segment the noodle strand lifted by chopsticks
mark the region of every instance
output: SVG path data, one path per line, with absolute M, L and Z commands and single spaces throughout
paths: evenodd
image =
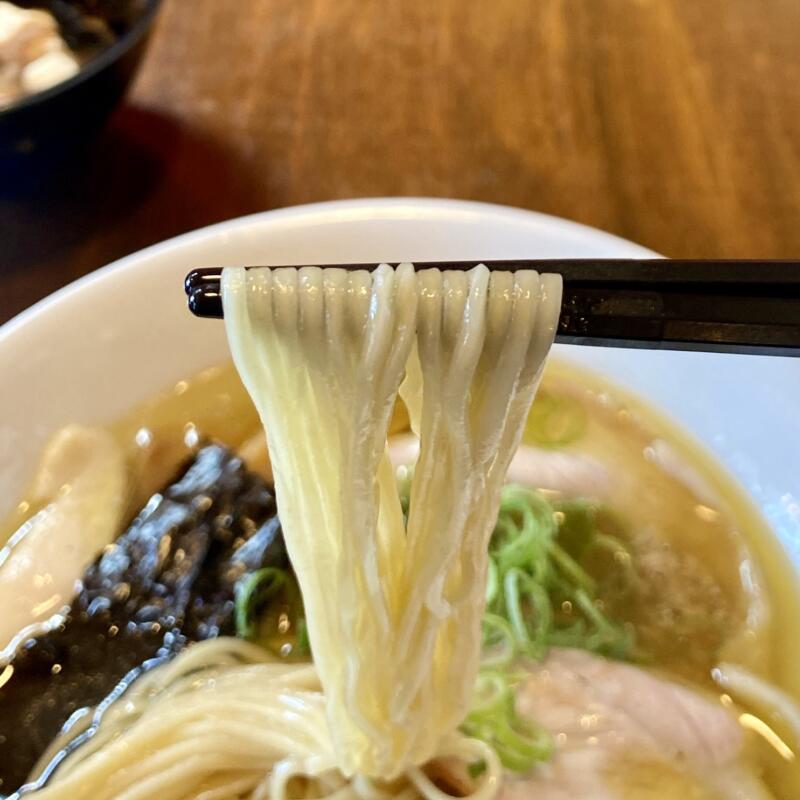
M 343 773 L 392 779 L 409 765 L 425 764 L 466 715 L 478 666 L 488 546 L 506 470 L 519 441 L 544 360 L 554 336 L 560 302 L 560 278 L 531 271 L 492 273 L 482 266 L 468 272 L 427 270 L 417 273 L 406 263 L 395 270 L 383 264 L 375 273 L 328 268 L 226 270 L 223 275 L 225 318 L 234 360 L 269 433 L 269 446 L 285 540 L 303 595 L 310 641 L 324 690 L 337 761 Z M 407 531 L 385 443 L 391 413 L 408 364 L 408 379 L 402 391 L 422 444 L 411 492 Z

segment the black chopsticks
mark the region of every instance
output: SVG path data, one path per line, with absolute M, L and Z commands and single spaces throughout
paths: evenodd
M 481 263 L 494 270 L 535 269 L 539 272 L 561 273 L 565 285 L 556 341 L 573 344 L 800 356 L 800 261 L 623 259 L 570 259 L 437 262 L 414 262 L 415 269 L 433 268 L 467 270 Z M 221 318 L 220 268 L 195 269 L 186 276 L 185 287 L 190 310 L 197 316 Z M 323 265 L 352 269 L 376 269 L 379 263 Z

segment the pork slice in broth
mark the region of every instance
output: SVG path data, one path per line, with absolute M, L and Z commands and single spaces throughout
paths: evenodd
M 578 453 L 546 449 L 523 444 L 519 446 L 510 464 L 506 478 L 507 482 L 520 484 L 534 488 L 560 492 L 568 496 L 578 496 L 605 499 L 610 493 L 611 479 L 608 469 L 593 457 Z M 419 440 L 412 434 L 402 434 L 389 439 L 389 453 L 394 467 L 415 464 L 419 454 Z
M 742 761 L 743 733 L 734 715 L 710 697 L 680 684 L 656 676 L 641 668 L 607 660 L 579 650 L 554 649 L 543 663 L 535 666 L 517 691 L 517 709 L 552 733 L 556 746 L 553 759 L 523 776 L 508 776 L 499 796 L 501 800 L 624 800 L 764 800 L 771 796 Z
M 125 510 L 129 487 L 124 454 L 111 435 L 102 429 L 71 425 L 58 432 L 47 446 L 32 487 L 31 502 L 36 504 L 35 513 L 18 528 L 0 554 L 0 665 L 8 660 L 25 637 L 47 631 L 50 620 L 69 606 L 76 591 L 76 583 L 84 570 L 117 534 Z

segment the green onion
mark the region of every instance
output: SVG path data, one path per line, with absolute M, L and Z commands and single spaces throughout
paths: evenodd
M 482 759 L 476 761 L 469 764 L 467 769 L 469 775 L 473 780 L 476 779 L 486 771 L 487 767 L 486 762 Z
M 278 657 L 295 660 L 307 658 L 311 653 L 301 594 L 292 570 L 267 567 L 256 571 L 243 577 L 237 585 L 235 595 L 235 619 L 237 636 L 259 644 Z
M 488 612 L 484 614 L 482 622 L 482 647 L 481 668 L 496 668 L 510 664 L 517 651 L 515 633 L 507 619 Z
M 550 599 L 545 589 L 530 576 L 517 567 L 507 572 L 504 578 L 505 602 L 508 618 L 515 635 L 519 652 L 533 658 L 540 659 L 546 654 L 547 634 L 553 622 L 553 613 Z
M 559 447 L 574 442 L 583 435 L 587 427 L 587 416 L 585 408 L 579 400 L 571 396 L 540 391 L 531 409 L 525 429 L 525 440 L 544 447 Z
M 311 650 L 307 624 L 305 618 L 306 617 L 300 617 L 297 622 L 297 651 L 298 655 L 306 656 L 311 654 Z
M 490 545 L 490 564 L 487 591 L 487 613 L 493 617 L 492 628 L 498 630 L 497 618 L 507 620 L 513 633 L 516 654 L 536 659 L 543 658 L 550 646 L 565 646 L 585 649 L 619 658 L 631 658 L 635 652 L 632 632 L 609 619 L 597 605 L 597 582 L 580 563 L 580 559 L 596 547 L 611 553 L 627 586 L 636 578 L 631 554 L 617 538 L 600 530 L 599 518 L 596 506 L 585 501 L 572 501 L 553 506 L 538 492 L 521 486 L 508 486 L 503 491 L 498 520 Z
M 498 571 L 497 565 L 493 558 L 490 555 L 489 559 L 487 580 L 486 599 L 487 606 L 491 605 L 497 597 L 499 592 Z
M 236 632 L 239 637 L 253 642 L 257 637 L 258 628 L 256 617 L 256 612 L 265 602 L 278 594 L 287 585 L 287 575 L 284 570 L 272 567 L 266 567 L 249 574 L 237 584 L 235 595 L 235 612 Z
M 548 759 L 552 755 L 553 743 L 549 734 L 532 722 L 518 716 L 514 706 L 514 692 L 510 684 L 511 677 L 492 671 L 481 673 L 476 683 L 476 695 L 474 704 L 461 728 L 465 734 L 482 740 L 494 748 L 502 763 L 507 769 L 517 772 L 526 772 L 538 762 Z
M 584 591 L 594 594 L 596 590 L 596 582 L 579 565 L 569 554 L 556 543 L 550 544 L 550 556 L 566 580 L 576 587 L 580 587 Z

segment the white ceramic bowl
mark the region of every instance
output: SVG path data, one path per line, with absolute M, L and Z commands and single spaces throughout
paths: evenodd
M 228 356 L 221 323 L 194 319 L 186 310 L 182 284 L 185 273 L 197 266 L 251 263 L 323 263 L 355 261 L 555 257 L 646 257 L 654 254 L 634 244 L 587 227 L 527 211 L 459 201 L 407 199 L 377 199 L 318 204 L 253 215 L 190 233 L 131 255 L 68 286 L 0 328 L 0 515 L 8 511 L 19 498 L 47 436 L 64 423 L 108 421 L 149 395 Z M 752 495 L 800 568 L 800 361 L 782 358 L 558 347 L 559 356 L 576 360 L 637 392 L 672 416 L 717 455 Z

